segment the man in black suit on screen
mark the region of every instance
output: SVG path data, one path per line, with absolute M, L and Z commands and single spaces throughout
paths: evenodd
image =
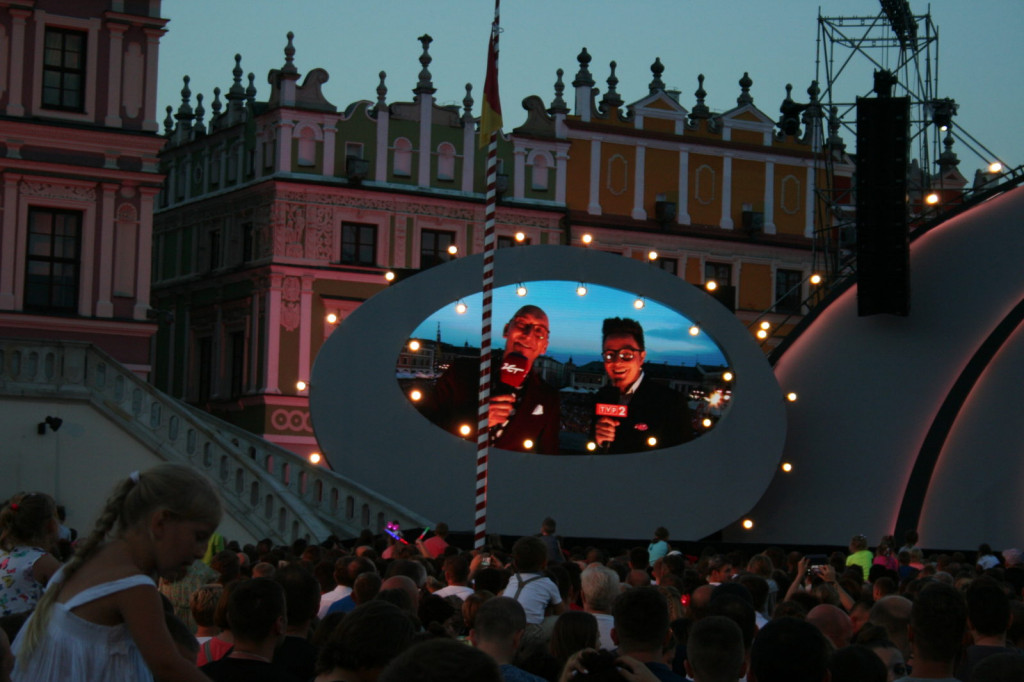
M 590 435 L 600 451 L 614 454 L 646 451 L 678 445 L 693 438 L 691 419 L 684 394 L 655 382 L 645 375 L 643 368 L 646 357 L 643 328 L 637 321 L 627 318 L 605 318 L 602 327 L 602 357 L 609 384 L 597 391 L 594 422 Z

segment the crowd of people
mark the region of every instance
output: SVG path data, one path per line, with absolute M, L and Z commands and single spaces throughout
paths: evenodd
M 864 536 L 854 536 L 845 551 L 802 553 L 775 547 L 689 554 L 673 549 L 668 528 L 657 528 L 649 545 L 611 553 L 599 546 L 565 546 L 552 519 L 544 519 L 537 535 L 518 538 L 508 546 L 497 536 L 481 549 L 456 546 L 443 523 L 410 542 L 398 532 L 275 546 L 268 540 L 240 546 L 215 532 L 222 512 L 215 488 L 200 474 L 185 465 L 165 464 L 120 480 L 93 529 L 76 542 L 72 556 L 57 558 L 62 526 L 54 499 L 43 493 L 21 493 L 2 503 L 0 518 L 0 682 L 183 680 L 306 682 L 567 682 L 574 679 L 697 682 L 882 682 L 922 680 L 1000 682 L 1024 680 L 1024 555 L 1014 548 L 997 553 L 983 544 L 976 553 L 925 554 L 912 531 L 899 549 L 891 536 L 872 546 Z

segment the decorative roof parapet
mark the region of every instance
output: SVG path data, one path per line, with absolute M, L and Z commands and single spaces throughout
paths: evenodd
M 821 128 L 820 124 L 824 117 L 824 111 L 819 101 L 818 97 L 820 93 L 820 89 L 817 80 L 813 80 L 807 90 L 809 101 L 805 107 L 801 119 L 804 129 L 804 142 L 811 145 L 815 150 L 820 146 L 820 132 Z
M 780 106 L 781 115 L 778 123 L 782 136 L 795 136 L 799 134 L 800 130 L 800 120 L 799 116 L 805 106 L 797 103 L 791 97 L 793 85 L 788 83 L 785 87 L 787 95 Z
M 592 58 L 589 54 L 585 46 L 577 57 L 580 68 L 576 75 L 572 84 L 574 87 L 585 86 L 591 87 L 596 84 L 589 70 L 588 66 Z

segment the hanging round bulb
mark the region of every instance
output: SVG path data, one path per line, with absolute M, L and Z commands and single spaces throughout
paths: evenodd
M 394 272 L 389 270 L 384 275 L 385 280 L 389 282 L 391 282 L 395 280 L 396 276 Z
M 408 346 L 409 350 L 415 352 L 419 350 L 421 346 L 420 342 L 416 339 L 414 339 L 409 342 Z
M 700 333 L 700 328 L 698 324 L 694 324 L 690 326 L 688 331 L 691 336 L 698 336 Z
M 587 288 L 585 284 L 581 282 L 578 286 L 576 290 L 577 295 L 581 296 L 585 296 L 587 293 Z
M 459 426 L 459 431 L 460 435 L 464 436 L 468 436 L 472 432 L 472 428 L 467 424 L 463 424 Z
M 525 241 L 526 237 L 525 233 L 521 232 L 523 231 L 519 231 L 515 233 L 515 241 L 521 243 Z
M 742 521 L 742 527 L 746 530 L 752 530 L 754 526 L 754 523 L 752 519 L 747 518 Z
M 762 321 L 760 324 L 760 328 L 765 331 L 769 330 L 771 326 L 770 322 L 766 321 Z
M 715 291 L 718 287 L 718 283 L 714 280 L 708 280 L 705 285 L 706 290 L 710 292 Z
M 988 172 L 993 174 L 1000 173 L 1003 169 L 1003 164 L 997 161 L 991 163 L 988 167 Z
M 639 311 L 645 307 L 645 302 L 643 297 L 639 297 L 633 301 L 633 307 Z
M 659 256 L 658 252 L 654 250 L 652 250 L 648 252 L 648 260 L 652 262 L 657 260 Z
M 467 311 L 468 307 L 464 302 L 460 300 L 456 305 L 455 309 L 458 314 L 463 314 Z
M 928 194 L 925 198 L 925 202 L 929 205 L 934 205 L 939 203 L 940 199 L 939 195 L 934 192 Z
M 722 379 L 727 382 L 731 382 L 733 380 L 734 376 L 732 372 L 728 371 L 727 371 L 722 374 Z
M 447 247 L 447 252 L 451 255 L 455 256 L 458 252 L 458 247 L 456 244 L 452 244 Z
M 822 278 L 820 274 L 815 273 L 811 276 L 809 280 L 811 284 L 816 285 L 820 284 L 822 280 Z
M 332 325 L 338 323 L 338 317 L 336 313 L 330 312 L 326 317 L 327 322 Z
M 781 466 L 782 471 L 786 473 L 791 473 L 793 469 L 793 465 L 789 462 L 783 462 Z
M 306 390 L 308 386 L 306 382 L 302 380 L 298 380 L 295 385 L 296 385 L 296 389 L 301 392 L 302 391 Z
M 528 292 L 524 284 L 519 284 L 516 289 L 516 294 L 520 297 L 526 296 Z
M 322 455 L 318 452 L 313 452 L 309 455 L 308 459 L 311 464 L 315 465 L 319 464 L 322 460 Z
M 409 397 L 412 401 L 417 402 L 422 399 L 423 395 L 421 391 L 414 389 L 409 393 Z
M 581 240 L 584 245 L 589 245 L 592 243 L 593 239 L 592 235 L 588 233 L 585 233 L 587 234 L 582 235 Z
M 762 340 L 766 339 L 768 335 L 767 331 L 763 329 L 759 329 L 756 334 L 757 338 Z

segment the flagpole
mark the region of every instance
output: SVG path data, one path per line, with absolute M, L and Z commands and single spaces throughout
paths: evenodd
M 495 217 L 497 196 L 497 141 L 501 123 L 500 101 L 498 97 L 497 69 L 498 65 L 499 0 L 495 0 L 495 13 L 490 36 L 480 133 L 482 143 L 487 140 L 485 214 L 482 286 L 481 333 L 477 443 L 477 460 L 474 547 L 478 549 L 483 547 L 486 541 L 489 443 L 489 414 L 491 366 L 492 294 L 494 278 L 494 258 L 496 243 Z

